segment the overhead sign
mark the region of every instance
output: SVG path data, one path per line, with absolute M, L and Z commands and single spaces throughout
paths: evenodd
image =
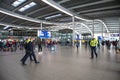
M 40 38 L 50 38 L 51 36 L 51 32 L 49 32 L 45 30 L 38 30 L 38 32 L 37 36 Z
M 119 33 L 115 33 L 117 34 L 111 34 L 111 37 L 119 37 Z

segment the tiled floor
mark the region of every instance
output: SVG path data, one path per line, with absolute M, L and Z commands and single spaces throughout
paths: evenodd
M 98 50 L 98 57 L 97 59 L 95 58 L 91 60 L 90 57 L 90 52 L 89 48 L 85 48 L 85 47 L 83 44 L 79 49 L 78 51 L 73 47 L 57 46 L 55 51 L 51 51 L 45 47 L 43 53 L 38 55 L 37 53 L 37 59 L 41 62 L 38 64 L 33 63 L 35 62 L 31 62 L 30 63 L 29 58 L 26 63 L 27 65 L 25 66 L 21 65 L 20 60 L 23 56 L 24 51 L 19 51 L 12 53 L 6 53 L 0 52 L 0 80 L 120 80 L 120 54 L 116 54 L 114 50 L 107 50 L 106 48 Z M 4 54 L 6 55 L 3 55 Z

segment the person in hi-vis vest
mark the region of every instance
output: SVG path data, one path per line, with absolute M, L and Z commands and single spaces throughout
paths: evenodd
M 98 43 L 98 41 L 94 38 L 90 40 L 91 52 L 91 59 L 95 58 L 94 57 L 94 53 L 96 55 L 96 59 L 97 57 L 96 47 Z

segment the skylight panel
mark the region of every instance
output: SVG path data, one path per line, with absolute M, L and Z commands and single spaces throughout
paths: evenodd
M 12 6 L 16 7 L 20 5 L 21 4 L 27 0 L 16 0 L 16 1 L 12 3 Z
M 31 7 L 30 5 L 23 6 L 25 7 L 23 8 L 27 9 Z
M 25 8 L 20 8 L 19 11 L 21 12 L 25 11 Z
M 37 4 L 34 2 L 32 2 L 28 5 L 33 6 Z
M 63 14 L 57 14 L 55 15 L 50 16 L 44 18 L 46 19 L 50 19 L 61 16 Z
M 36 3 L 34 2 L 32 2 L 19 9 L 20 12 L 22 12 L 36 5 Z

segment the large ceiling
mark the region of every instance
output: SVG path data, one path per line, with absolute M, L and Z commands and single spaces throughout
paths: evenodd
M 59 9 L 54 8 L 51 6 L 47 4 L 41 0 L 27 0 L 18 6 L 16 7 L 13 6 L 12 3 L 17 0 L 0 0 L 0 29 L 2 29 L 6 24 L 20 26 L 26 27 L 24 26 L 31 27 L 40 27 L 40 23 L 39 20 L 42 21 L 47 21 L 45 22 L 47 23 L 43 23 L 43 28 L 46 29 L 56 29 L 55 24 L 48 24 L 47 22 L 52 23 L 68 23 L 72 22 L 72 17 L 63 12 L 58 10 Z M 95 23 L 94 26 L 95 27 L 94 31 L 97 33 L 102 32 L 102 28 L 103 30 L 104 29 L 103 31 L 106 32 L 106 28 L 107 27 L 109 31 L 110 32 L 119 32 L 120 22 L 120 0 L 47 0 L 55 3 L 52 5 L 56 4 L 62 7 L 68 11 L 82 18 L 89 19 L 93 20 L 98 19 L 102 20 L 105 23 L 106 27 L 104 27 L 103 29 L 102 26 L 104 26 L 101 22 L 97 21 L 93 22 Z M 75 22 L 79 22 L 84 24 L 87 25 L 90 30 L 93 31 L 93 27 L 92 29 L 93 23 L 91 22 L 87 22 L 82 20 L 76 19 L 75 18 Z M 28 4 L 32 2 L 35 2 L 36 4 L 36 5 L 22 12 L 19 11 L 19 9 Z M 86 33 L 90 31 L 84 27 L 83 28 L 78 28 L 82 25 L 76 24 L 76 31 L 78 31 L 81 29 L 83 30 L 81 31 Z M 58 15 L 57 17 L 53 17 L 53 15 Z M 16 17 L 15 15 L 22 16 L 20 17 Z M 37 20 L 38 22 L 33 21 L 33 20 Z M 62 29 L 60 28 L 58 28 L 59 26 L 58 27 L 57 25 L 57 29 Z M 9 13 L 13 15 L 6 14 Z M 52 16 L 52 18 L 48 18 L 51 16 Z M 29 19 L 24 19 L 24 18 L 28 18 Z M 69 26 L 68 24 L 67 27 Z M 53 26 L 55 27 L 52 27 Z

